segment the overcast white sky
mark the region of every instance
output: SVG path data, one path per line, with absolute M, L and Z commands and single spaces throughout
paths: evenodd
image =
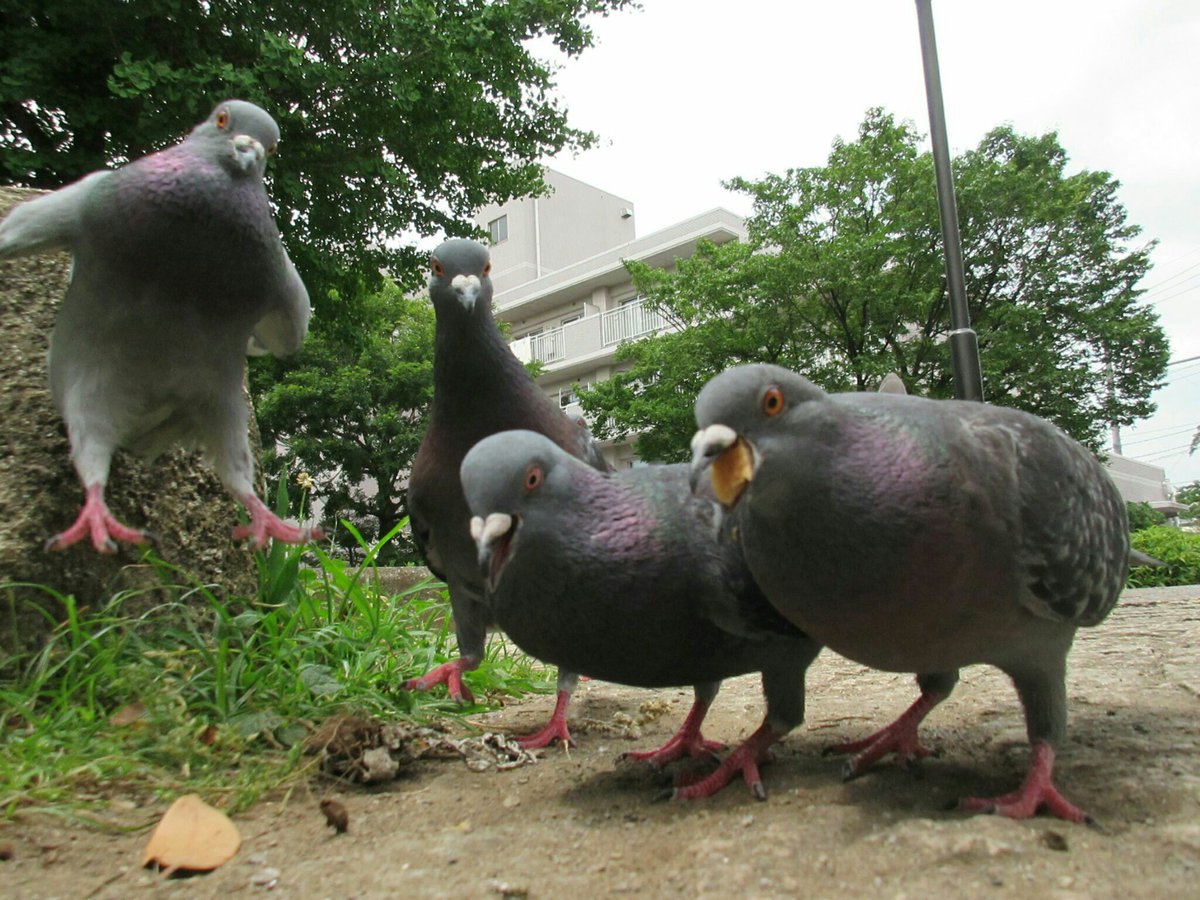
M 929 131 L 914 0 L 842 0 L 822 3 L 773 0 L 643 0 L 645 8 L 594 21 L 598 45 L 558 73 L 559 91 L 574 125 L 600 133 L 601 144 L 584 154 L 547 161 L 555 168 L 632 201 L 639 236 L 719 205 L 748 215 L 745 199 L 720 188 L 721 180 L 824 164 L 834 136 L 852 139 L 866 109 L 877 104 Z M 951 152 L 972 148 L 991 127 L 1004 122 L 1029 135 L 1056 129 L 1071 158 L 1070 169 L 1104 169 L 1117 176 L 1130 220 L 1159 242 L 1145 286 L 1171 340 L 1172 360 L 1200 356 L 1200 3 L 1195 0 L 1004 0 L 945 0 L 933 3 Z M 1123 433 L 1125 454 L 1162 464 L 1176 486 L 1200 479 L 1200 454 L 1189 457 L 1186 446 L 1200 419 L 1200 365 L 1200 360 L 1170 367 L 1169 384 L 1155 395 L 1160 413 Z

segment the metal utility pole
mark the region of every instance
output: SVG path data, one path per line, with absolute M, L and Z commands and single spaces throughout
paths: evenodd
M 971 328 L 965 288 L 964 268 L 947 136 L 931 4 L 931 0 L 916 0 L 938 197 L 949 295 L 952 329 L 949 336 L 956 398 L 983 401 L 983 392 L 977 336 Z

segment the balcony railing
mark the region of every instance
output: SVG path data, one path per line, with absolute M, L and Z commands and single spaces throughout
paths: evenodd
M 582 357 L 629 340 L 635 340 L 663 329 L 667 324 L 660 314 L 644 306 L 641 297 L 616 309 L 583 318 L 555 328 L 514 340 L 511 345 L 514 354 L 524 361 L 536 360 L 549 365 Z
M 651 308 L 645 306 L 641 297 L 619 307 L 601 314 L 602 342 L 607 346 L 649 335 L 663 328 L 666 324 L 662 316 Z

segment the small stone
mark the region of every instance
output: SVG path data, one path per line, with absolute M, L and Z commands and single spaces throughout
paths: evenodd
M 251 884 L 257 886 L 269 887 L 274 887 L 280 876 L 280 870 L 272 867 L 264 867 L 253 875 L 250 880 Z
M 1041 840 L 1044 846 L 1052 850 L 1060 852 L 1067 852 L 1069 849 L 1069 845 L 1065 836 L 1060 832 L 1052 830 L 1048 830 L 1042 834 Z
M 521 801 L 517 795 L 509 794 L 502 802 L 502 806 L 506 809 L 513 809 L 520 805 Z

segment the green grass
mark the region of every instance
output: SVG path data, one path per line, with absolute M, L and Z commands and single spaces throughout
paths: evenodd
M 137 616 L 127 613 L 138 593 L 120 593 L 99 609 L 80 609 L 72 598 L 38 586 L 61 612 L 50 640 L 39 653 L 9 664 L 0 678 L 0 819 L 35 810 L 105 824 L 105 808 L 115 800 L 127 805 L 195 790 L 232 811 L 246 808 L 262 795 L 305 778 L 315 761 L 302 753 L 302 742 L 319 721 L 339 712 L 416 721 L 480 711 L 500 696 L 552 690 L 551 672 L 493 639 L 484 663 L 465 678 L 483 705 L 459 708 L 440 687 L 429 693 L 406 693 L 399 685 L 456 654 L 445 592 L 432 601 L 415 596 L 442 585 L 428 581 L 396 596 L 380 595 L 363 576 L 390 535 L 367 549 L 367 561 L 354 575 L 320 549 L 275 545 L 259 556 L 259 597 L 227 600 L 149 553 L 146 558 L 163 579 L 165 602 Z M 113 724 L 113 714 L 145 709 L 133 724 Z

